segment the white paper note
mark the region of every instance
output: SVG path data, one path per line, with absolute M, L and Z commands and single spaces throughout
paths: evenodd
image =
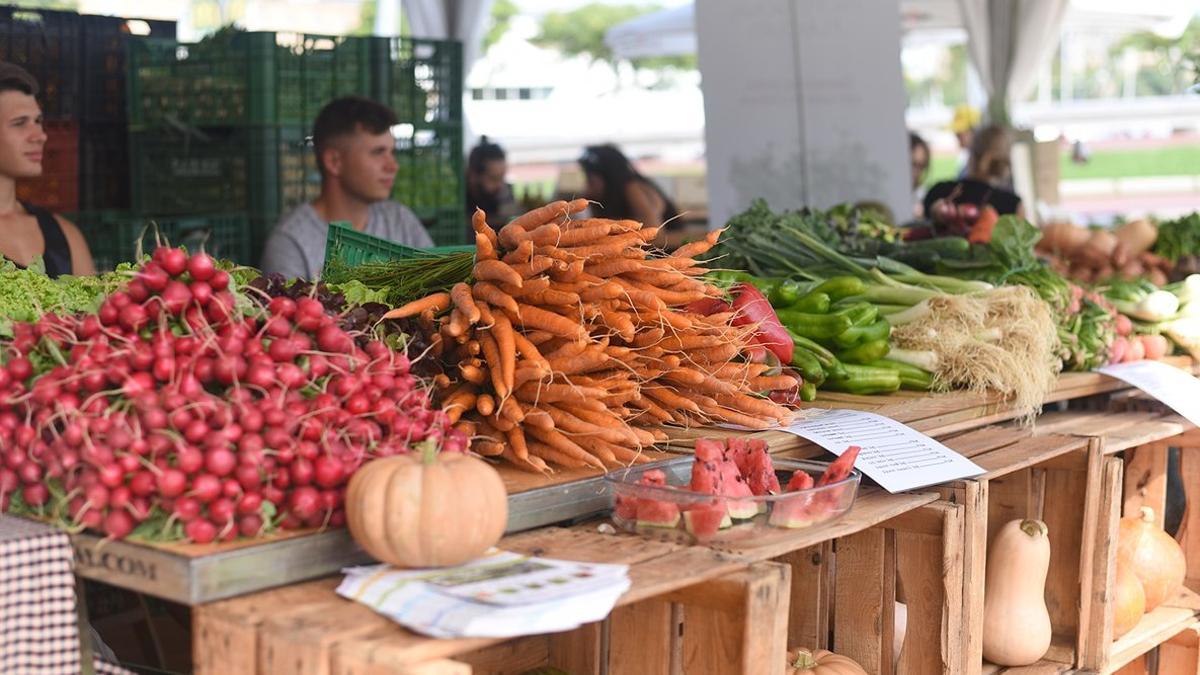
M 1106 366 L 1096 370 L 1101 373 L 1124 381 L 1158 400 L 1194 424 L 1200 427 L 1200 380 L 1183 370 L 1158 361 L 1139 361 Z
M 869 412 L 837 409 L 827 410 L 805 409 L 803 419 L 780 429 L 806 439 L 839 456 L 852 444 L 861 447 L 855 466 L 885 489 L 894 493 L 980 475 L 986 471 L 967 458 L 933 439 L 895 420 Z

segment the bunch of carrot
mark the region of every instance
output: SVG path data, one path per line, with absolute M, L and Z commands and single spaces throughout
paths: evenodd
M 434 293 L 390 312 L 392 318 L 418 316 L 430 333 L 430 350 L 446 369 L 435 381 L 443 408 L 460 429 L 474 436 L 473 450 L 485 456 L 501 456 L 527 471 L 546 472 L 550 466 L 607 468 L 643 460 L 640 449 L 664 438 L 659 423 L 690 425 L 727 422 L 757 429 L 790 419 L 790 410 L 754 393 L 797 387 L 794 375 L 768 375 L 770 366 L 738 358 L 750 344 L 754 326 L 731 326 L 732 313 L 703 316 L 684 309 L 690 303 L 722 293 L 698 277 L 705 272 L 694 259 L 717 243 L 718 231 L 667 256 L 654 256 L 649 246 L 658 231 L 633 221 L 570 218 L 587 207 L 586 200 L 552 203 L 518 217 L 496 232 L 478 211 L 473 220 L 477 250 L 472 283 L 458 283 L 448 292 Z

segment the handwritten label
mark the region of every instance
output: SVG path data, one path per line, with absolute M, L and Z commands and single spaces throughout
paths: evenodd
M 1200 380 L 1183 370 L 1158 361 L 1139 361 L 1101 367 L 1097 372 L 1122 380 L 1160 401 L 1195 425 L 1200 426 Z
M 780 430 L 800 436 L 840 456 L 851 444 L 861 447 L 855 466 L 886 490 L 893 493 L 980 475 L 986 472 L 967 458 L 933 439 L 897 421 L 873 413 L 851 410 L 809 410 L 804 411 L 804 418 Z

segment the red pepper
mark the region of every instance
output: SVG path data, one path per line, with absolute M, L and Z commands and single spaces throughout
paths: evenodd
M 706 298 L 689 303 L 685 308 L 687 311 L 707 316 L 714 314 L 730 311 L 731 308 L 728 302 L 720 298 Z
M 753 339 L 777 356 L 782 363 L 791 363 L 794 350 L 794 344 L 789 334 L 782 324 L 765 295 L 750 283 L 742 282 L 733 287 L 734 299 L 732 305 L 735 316 L 732 322 L 735 325 L 755 325 L 757 329 Z

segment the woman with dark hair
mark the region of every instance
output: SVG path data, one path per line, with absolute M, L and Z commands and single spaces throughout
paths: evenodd
M 658 186 L 638 172 L 626 156 L 612 144 L 587 147 L 579 162 L 586 176 L 586 198 L 594 202 L 592 210 L 598 217 L 635 220 L 649 228 L 666 226 L 669 230 L 672 223 L 677 223 L 678 212 L 675 206 Z
M 466 175 L 466 209 L 469 222 L 477 207 L 486 213 L 488 223 L 494 227 L 500 227 L 510 218 L 515 215 L 515 205 L 511 187 L 506 181 L 507 164 L 505 151 L 497 144 L 493 143 L 485 135 L 480 137 L 479 143 L 469 152 Z

